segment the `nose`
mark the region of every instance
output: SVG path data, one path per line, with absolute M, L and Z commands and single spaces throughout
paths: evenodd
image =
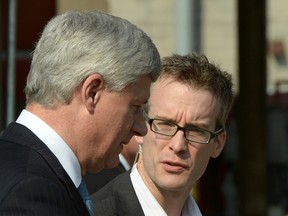
M 139 109 L 136 114 L 135 119 L 133 126 L 133 131 L 135 134 L 136 135 L 140 136 L 144 136 L 146 135 L 148 131 L 145 120 L 143 116 L 142 111 L 143 110 Z
M 184 132 L 180 130 L 170 139 L 169 144 L 169 148 L 171 149 L 176 153 L 181 153 L 187 150 L 188 147 L 186 137 L 185 139 Z

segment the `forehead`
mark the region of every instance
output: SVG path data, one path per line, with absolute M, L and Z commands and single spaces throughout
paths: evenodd
M 159 115 L 165 117 L 170 117 L 177 121 L 184 117 L 185 117 L 186 121 L 204 120 L 211 119 L 216 119 L 220 109 L 219 103 L 216 97 L 215 97 L 208 91 L 204 89 L 195 88 L 186 84 L 181 83 L 170 78 L 164 78 L 166 79 L 158 80 L 151 88 L 151 93 L 149 101 L 149 111 L 156 115 Z

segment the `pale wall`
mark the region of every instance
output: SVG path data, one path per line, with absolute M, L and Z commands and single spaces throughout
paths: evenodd
M 59 12 L 70 9 L 90 10 L 95 9 L 106 11 L 114 15 L 127 19 L 145 31 L 152 39 L 159 50 L 161 57 L 166 56 L 176 52 L 176 40 L 175 27 L 176 29 L 175 5 L 177 0 L 91 0 L 58 0 L 58 4 Z M 222 69 L 226 70 L 233 75 L 234 81 L 237 90 L 238 75 L 237 48 L 237 19 L 236 0 L 202 0 L 202 49 L 209 59 L 220 65 Z M 288 4 L 288 0 L 267 0 L 267 33 L 268 41 L 281 40 L 286 48 L 288 41 L 288 29 L 286 25 L 288 22 L 288 15 L 286 11 Z M 269 92 L 273 92 L 275 82 L 282 80 L 288 80 L 288 70 L 287 66 L 279 66 L 271 55 L 267 55 L 268 69 L 268 88 Z

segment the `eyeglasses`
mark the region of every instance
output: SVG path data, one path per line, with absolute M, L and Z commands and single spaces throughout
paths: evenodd
M 224 129 L 222 128 L 215 132 L 211 132 L 207 130 L 196 127 L 182 127 L 172 122 L 154 118 L 155 119 L 149 118 L 149 117 L 145 111 L 143 109 L 143 114 L 145 119 L 148 123 L 150 126 L 151 131 L 155 132 L 153 133 L 159 134 L 165 136 L 173 137 L 179 130 L 183 131 L 185 137 L 187 141 L 203 144 L 207 144 L 214 138 L 224 131 Z

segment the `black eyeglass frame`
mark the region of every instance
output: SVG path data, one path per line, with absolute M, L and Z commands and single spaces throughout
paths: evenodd
M 189 127 L 189 128 L 194 129 L 205 132 L 208 132 L 210 135 L 209 140 L 205 142 L 201 142 L 187 139 L 186 134 L 186 132 L 185 132 L 188 128 L 183 127 L 182 127 L 175 123 L 170 121 L 166 121 L 161 119 L 154 118 L 150 118 L 144 109 L 143 110 L 143 115 L 145 119 L 148 123 L 150 126 L 151 131 L 152 131 L 157 134 L 161 134 L 160 135 L 172 137 L 180 130 L 184 132 L 185 139 L 189 141 L 189 142 L 193 142 L 201 144 L 209 144 L 209 142 L 223 132 L 224 132 L 224 127 L 223 127 L 218 130 L 214 132 L 211 132 L 211 131 L 196 127 Z M 154 120 L 159 120 L 165 122 L 169 122 L 169 123 L 174 125 L 177 126 L 177 129 L 174 134 L 170 135 L 165 134 L 154 131 L 152 125 Z

